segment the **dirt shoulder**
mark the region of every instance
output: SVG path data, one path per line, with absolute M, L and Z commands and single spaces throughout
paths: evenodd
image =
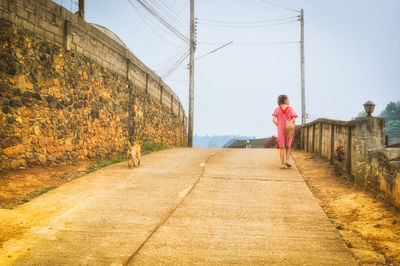
M 372 264 L 377 265 L 400 265 L 400 215 L 399 211 L 386 204 L 380 197 L 368 192 L 355 189 L 351 177 L 345 174 L 338 175 L 328 161 L 306 152 L 300 151 L 294 151 L 292 155 L 299 170 L 312 192 L 317 199 L 327 215 L 335 225 L 344 241 L 362 265 Z
M 66 163 L 55 166 L 39 167 L 28 168 L 23 170 L 13 171 L 0 170 L 0 249 L 6 241 L 20 238 L 32 225 L 32 218 L 25 213 L 16 208 L 48 191 L 106 166 L 127 160 L 120 154 L 113 158 L 105 159 L 83 160 Z M 167 149 L 162 143 L 144 143 L 142 146 L 142 156 L 150 153 Z
M 41 167 L 29 168 L 25 170 L 11 171 L 0 171 L 0 208 L 11 209 L 28 201 L 49 190 L 72 180 L 86 173 L 90 166 L 96 165 L 96 161 L 84 160 L 86 161 L 78 161 L 70 165 L 62 165 L 50 167 Z
M 79 177 L 87 173 L 92 168 L 99 162 L 86 160 L 87 161 L 77 161 L 70 165 L 62 165 L 50 167 L 41 167 L 29 168 L 25 170 L 13 171 L 0 171 L 0 249 L 2 244 L 11 239 L 17 239 L 23 235 L 31 226 L 31 219 L 27 218 L 25 213 L 16 212 L 12 209 L 24 203 L 25 203 L 50 190 Z

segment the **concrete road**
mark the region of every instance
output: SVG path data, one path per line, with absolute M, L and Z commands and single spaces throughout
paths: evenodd
M 174 149 L 143 156 L 142 166 L 134 169 L 128 169 L 125 162 L 105 168 L 55 189 L 16 209 L 32 219 L 37 219 L 30 231 L 21 238 L 7 242 L 0 253 L 0 260 L 11 265 L 233 265 L 267 265 L 271 264 L 296 265 L 358 265 L 309 190 L 296 168 L 285 170 L 279 169 L 278 151 L 273 149 Z

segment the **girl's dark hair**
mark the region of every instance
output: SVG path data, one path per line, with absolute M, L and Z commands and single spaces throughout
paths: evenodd
M 279 95 L 278 98 L 278 105 L 281 105 L 285 103 L 285 102 L 288 98 L 288 96 L 286 95 Z

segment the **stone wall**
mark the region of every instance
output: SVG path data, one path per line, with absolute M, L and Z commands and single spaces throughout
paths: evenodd
M 185 146 L 187 142 L 186 129 L 186 117 L 180 101 L 167 85 L 123 46 L 94 28 L 52 1 L 1 1 L 0 37 L 0 134 L 0 169 L 16 169 L 23 167 L 56 163 L 95 157 L 103 157 L 124 152 L 128 141 L 138 140 L 164 143 L 170 146 Z M 79 42 L 72 37 L 69 49 L 64 44 L 69 35 L 63 36 L 62 28 L 64 24 L 78 32 L 90 31 L 84 38 L 89 38 L 92 43 L 88 44 L 85 50 L 80 50 Z M 101 48 L 107 55 L 95 52 Z M 48 31 L 54 31 L 50 36 Z
M 325 158 L 330 160 L 338 168 L 352 175 L 354 179 L 356 187 L 367 189 L 380 193 L 390 202 L 400 208 L 400 176 L 399 172 L 400 154 L 400 149 L 390 149 L 384 148 L 385 134 L 385 119 L 376 117 L 364 117 L 348 121 L 341 121 L 326 119 L 318 119 L 302 126 L 302 146 L 304 150 L 316 153 Z M 333 155 L 335 151 L 339 146 L 343 147 L 344 156 L 342 161 L 335 159 Z
M 396 206 L 400 208 L 400 148 L 382 148 L 380 149 L 372 149 L 368 150 L 366 158 L 364 161 L 359 162 L 357 167 L 358 171 L 357 176 L 361 177 L 359 181 L 361 182 L 361 186 L 373 191 L 379 192 L 383 197 Z

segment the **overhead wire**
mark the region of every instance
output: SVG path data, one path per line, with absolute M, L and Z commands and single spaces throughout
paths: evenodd
M 236 41 L 231 45 L 236 46 L 258 46 L 256 45 L 263 46 L 273 45 L 290 44 L 299 44 L 300 42 L 301 41 L 296 41 L 278 42 L 238 42 Z M 206 45 L 212 45 L 225 44 L 222 42 L 199 42 L 199 44 Z
M 171 44 L 173 44 L 161 36 L 156 31 L 161 24 L 167 28 L 169 32 L 186 42 L 188 42 L 189 39 L 181 32 L 181 28 L 189 28 L 189 24 L 185 25 L 186 22 L 174 11 L 172 12 L 173 9 L 163 2 L 162 5 L 156 1 L 152 0 L 136 0 L 134 4 L 131 0 L 127 0 L 131 5 L 142 18 L 142 19 L 152 31 L 156 34 L 161 38 Z M 180 49 L 169 58 L 168 58 L 156 72 L 161 72 L 162 69 L 171 62 L 173 63 L 162 76 L 163 79 L 170 75 L 174 71 L 178 68 L 181 63 L 189 56 L 189 50 L 185 47 L 174 45 Z M 153 18 L 154 18 L 160 22 L 157 27 L 156 30 L 146 21 L 145 16 L 147 14 L 151 14 Z M 175 21 L 179 21 L 178 23 L 174 23 Z
M 260 25 L 250 25 L 246 26 L 242 25 L 222 25 L 210 23 L 199 22 L 199 24 L 206 26 L 212 27 L 229 28 L 262 28 L 274 26 L 286 24 L 289 24 L 297 21 L 297 19 L 296 19 L 285 22 L 275 23 Z
M 151 31 L 161 39 L 173 46 L 177 47 L 181 47 L 177 45 L 168 40 L 159 34 L 157 32 L 150 24 L 146 19 L 144 14 L 143 13 L 140 9 L 140 8 L 134 5 L 131 0 L 128 0 L 128 1 L 130 4 L 135 10 L 137 14 L 141 17 L 143 22 L 149 27 Z M 168 34 L 170 33 L 168 32 L 164 31 Z
M 216 20 L 204 18 L 196 18 L 199 23 L 200 21 L 200 23 L 204 21 L 207 23 L 225 24 L 232 25 L 238 25 L 257 24 L 261 24 L 273 22 L 291 20 L 299 17 L 297 16 L 293 16 L 289 17 L 277 19 L 265 20 L 245 21 L 239 22 L 230 21 L 226 21 Z
M 158 11 L 163 14 L 168 21 L 170 25 L 184 32 L 188 29 L 189 29 L 189 24 L 188 24 L 184 21 L 178 20 L 178 18 L 172 14 L 172 12 L 168 10 L 168 9 L 161 5 L 161 2 L 154 0 L 148 0 L 153 4 L 155 11 L 159 10 Z
M 185 42 L 189 43 L 189 39 L 186 35 L 182 33 L 177 29 L 173 26 L 155 10 L 147 3 L 143 0 L 136 0 L 139 4 L 151 14 L 162 24 L 179 38 Z
M 260 1 L 268 4 L 272 6 L 273 6 L 287 10 L 295 12 L 300 13 L 300 11 L 295 9 L 290 8 L 280 5 L 279 5 L 267 0 L 258 0 Z
M 176 12 L 176 10 L 170 6 L 164 1 L 162 0 L 158 0 L 159 3 L 164 6 L 166 10 L 170 16 L 170 17 L 174 19 L 173 22 L 175 21 L 179 21 L 185 28 L 186 29 L 190 28 L 189 27 L 189 22 L 183 18 L 179 15 L 179 12 Z
M 181 47 L 181 48 L 175 51 L 170 57 L 160 64 L 160 67 L 155 71 L 158 73 L 165 69 L 169 69 L 178 59 L 179 61 L 180 55 L 181 57 L 183 53 L 186 53 L 187 47 Z M 166 70 L 165 72 L 167 72 Z
M 217 51 L 233 43 L 233 41 L 229 41 L 231 42 L 226 43 L 223 45 L 211 51 L 196 58 L 193 60 L 197 60 L 208 55 Z
M 161 77 L 163 81 L 166 77 L 167 77 L 174 71 L 178 68 L 181 63 L 188 57 L 189 57 L 190 53 L 189 49 L 188 49 L 185 54 L 183 54 L 177 62 Z

